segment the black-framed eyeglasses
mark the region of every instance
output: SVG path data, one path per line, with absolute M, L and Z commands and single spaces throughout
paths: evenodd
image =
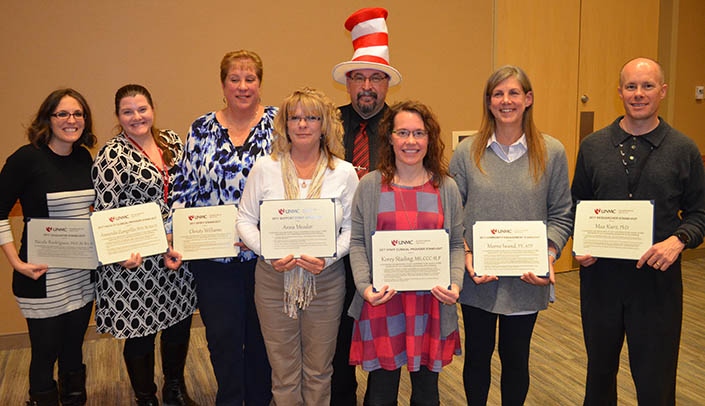
M 386 74 L 377 73 L 379 74 L 374 74 L 368 77 L 361 74 L 355 74 L 347 77 L 349 80 L 358 85 L 365 83 L 368 79 L 372 84 L 377 85 L 390 78 Z
M 304 116 L 300 116 L 294 115 L 296 116 L 290 116 L 288 117 L 288 121 L 292 123 L 298 123 L 302 120 L 303 120 L 308 124 L 310 124 L 316 121 L 321 121 L 323 117 L 310 115 Z
M 403 129 L 396 129 L 398 130 L 393 130 L 392 133 L 396 134 L 398 137 L 403 138 L 407 138 L 411 135 L 416 139 L 420 139 L 425 137 L 428 135 L 428 131 L 420 129 L 413 130 Z
M 84 112 L 80 111 L 76 111 L 72 113 L 71 113 L 67 111 L 60 111 L 50 115 L 61 120 L 66 120 L 71 116 L 73 116 L 75 120 L 83 119 L 85 116 Z

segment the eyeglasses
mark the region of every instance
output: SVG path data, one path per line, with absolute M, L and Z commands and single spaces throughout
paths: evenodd
M 390 78 L 386 75 L 382 74 L 375 74 L 368 77 L 361 74 L 356 74 L 348 77 L 349 80 L 358 85 L 365 83 L 368 79 L 374 85 L 380 84 L 383 80 L 384 81 Z
M 321 121 L 322 117 L 318 116 L 314 116 L 310 115 L 306 116 L 295 116 L 297 115 L 288 117 L 288 121 L 292 123 L 298 123 L 302 120 L 303 120 L 308 124 L 310 124 L 316 121 Z
M 70 113 L 66 111 L 60 111 L 58 112 L 50 115 L 57 118 L 61 120 L 68 120 L 69 117 L 72 116 L 77 120 L 83 119 L 85 116 L 84 112 L 80 111 L 75 111 L 74 113 Z
M 396 134 L 398 137 L 406 139 L 407 138 L 411 135 L 416 139 L 420 139 L 425 137 L 428 135 L 428 131 L 420 129 L 414 130 L 413 131 L 406 129 L 396 129 L 398 130 L 393 130 L 392 133 Z

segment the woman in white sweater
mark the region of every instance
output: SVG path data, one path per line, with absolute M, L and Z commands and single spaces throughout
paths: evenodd
M 274 403 L 292 405 L 326 405 L 330 403 L 330 382 L 332 374 L 332 362 L 343 303 L 345 278 L 343 264 L 339 259 L 349 253 L 351 202 L 359 179 L 351 164 L 343 160 L 342 134 L 343 130 L 338 111 L 332 101 L 319 91 L 304 88 L 296 91 L 285 99 L 274 121 L 275 137 L 271 155 L 258 159 L 250 173 L 240 202 L 237 226 L 239 236 L 248 248 L 261 255 L 260 233 L 258 225 L 260 221 L 260 202 L 265 200 L 329 198 L 334 200 L 336 213 L 337 251 L 335 257 L 323 258 L 308 255 L 305 244 L 282 258 L 273 259 L 260 257 L 255 270 L 255 302 L 272 370 L 272 391 Z

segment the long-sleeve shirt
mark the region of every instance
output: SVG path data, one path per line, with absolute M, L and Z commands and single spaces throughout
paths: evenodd
M 547 229 L 547 238 L 560 252 L 572 233 L 571 201 L 566 154 L 562 144 L 552 136 L 544 135 L 546 150 L 546 170 L 537 183 L 530 171 L 528 153 L 510 163 L 505 162 L 488 147 L 483 156 L 481 163 L 485 173 L 481 172 L 475 163 L 471 151 L 472 143 L 479 139 L 478 135 L 469 137 L 458 145 L 449 165 L 449 171 L 456 181 L 463 200 L 464 212 L 465 240 L 472 251 L 473 246 L 472 227 L 476 221 L 545 221 Z M 495 281 L 479 285 L 475 284 L 466 272 L 464 287 L 460 297 L 461 303 L 499 314 L 509 314 L 542 310 L 548 306 L 550 287 L 531 285 L 515 277 L 502 277 Z
M 252 169 L 240 201 L 237 223 L 238 234 L 244 243 L 256 254 L 261 254 L 260 232 L 258 227 L 260 216 L 260 200 L 270 200 L 285 199 L 285 190 L 282 176 L 281 161 L 276 161 L 269 156 L 258 159 Z M 331 198 L 335 200 L 336 212 L 336 221 L 339 231 L 336 239 L 337 249 L 337 257 L 325 259 L 325 268 L 349 253 L 351 225 L 351 210 L 353 195 L 358 183 L 357 174 L 349 162 L 334 158 L 335 164 L 335 169 L 326 168 L 319 198 Z M 301 198 L 305 198 L 305 189 L 300 187 L 302 194 Z M 305 254 L 305 248 L 301 249 Z
M 636 137 L 637 147 L 641 151 L 651 151 L 641 155 L 640 159 L 645 160 L 638 179 L 632 178 L 632 190 L 621 158 L 619 145 L 633 136 L 622 130 L 619 124 L 623 117 L 619 117 L 610 125 L 586 137 L 580 146 L 572 188 L 572 195 L 574 202 L 582 200 L 654 200 L 654 243 L 664 240 L 677 231 L 683 231 L 691 238 L 687 248 L 696 247 L 702 243 L 705 232 L 705 174 L 701 155 L 695 143 L 689 138 L 669 125 L 661 118 L 658 127 L 649 133 Z

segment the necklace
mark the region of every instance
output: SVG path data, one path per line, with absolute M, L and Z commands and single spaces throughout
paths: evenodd
M 418 218 L 419 214 L 417 209 L 414 213 L 414 219 L 413 223 L 409 217 L 405 202 L 405 194 L 413 194 L 413 197 L 416 198 L 417 191 L 425 185 L 428 180 L 428 174 L 425 170 L 423 176 L 421 183 L 417 185 L 416 182 L 411 182 L 415 184 L 408 189 L 404 188 L 399 182 L 394 184 L 398 187 L 391 187 L 396 196 L 398 194 L 402 206 L 402 210 L 407 223 L 411 230 L 416 230 L 418 227 Z
M 312 179 L 315 169 L 317 165 L 317 161 L 312 164 L 308 164 L 304 167 L 303 165 L 297 165 L 294 161 L 294 165 L 296 172 L 296 174 L 300 181 L 300 187 L 303 189 L 307 188 L 308 184 L 306 181 Z M 310 174 L 310 177 L 306 176 Z M 293 158 L 292 161 L 293 163 Z
M 221 125 L 226 129 L 233 145 L 238 146 L 243 146 L 250 134 L 252 129 L 259 121 L 261 106 L 258 105 L 255 111 L 248 117 L 239 122 L 235 119 L 231 119 L 230 115 L 230 110 L 227 108 L 222 110 L 222 121 Z M 262 115 L 264 111 L 262 106 Z
M 150 157 L 146 152 L 133 138 L 126 134 L 125 133 L 126 138 L 148 159 L 151 164 L 155 167 L 162 177 L 163 183 L 163 187 L 164 201 L 168 206 L 168 190 L 170 177 L 164 160 L 162 155 L 158 154 L 160 158 L 161 162 L 161 169 Z
M 416 196 L 416 190 L 412 189 L 405 192 L 405 189 L 398 189 L 393 187 L 395 194 L 398 194 L 399 199 L 401 202 L 402 207 L 402 211 L 407 222 L 408 227 L 412 230 L 416 230 L 418 225 L 418 211 L 415 212 L 414 222 L 413 223 L 409 217 L 405 202 L 405 195 L 409 192 L 413 193 L 414 196 Z

